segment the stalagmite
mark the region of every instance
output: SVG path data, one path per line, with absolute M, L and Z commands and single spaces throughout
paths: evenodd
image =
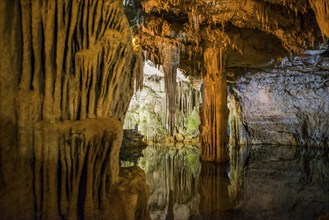
M 223 52 L 223 48 L 218 49 L 216 48 L 207 48 L 204 53 L 204 62 L 206 73 L 204 80 L 203 106 L 202 119 L 202 126 L 201 141 L 202 149 L 201 158 L 205 161 L 224 162 L 229 158 L 225 146 L 227 142 L 227 122 L 228 118 L 227 99 L 227 85 L 224 67 L 225 60 Z

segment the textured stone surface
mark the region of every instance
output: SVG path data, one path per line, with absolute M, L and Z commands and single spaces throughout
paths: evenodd
M 227 85 L 224 67 L 225 60 L 223 52 L 223 48 L 219 49 L 213 48 L 208 48 L 205 52 L 204 57 L 204 61 L 207 74 L 204 79 L 203 103 L 202 107 L 201 126 L 201 148 L 202 146 L 201 158 L 206 161 L 219 162 L 223 162 L 228 160 L 228 153 L 226 150 L 226 146 L 228 139 L 226 132 L 227 130 L 227 120 L 228 116 L 227 101 Z
M 299 145 L 329 147 L 329 88 L 328 84 L 329 72 L 329 63 L 327 59 L 316 56 L 310 57 L 295 57 L 290 60 L 286 58 L 281 65 L 270 71 L 251 73 L 241 78 L 234 87 L 239 97 L 241 107 L 242 121 L 248 132 L 248 144 L 266 144 Z
M 122 122 L 134 89 L 134 82 L 138 88 L 141 77 L 142 53 L 133 46 L 130 28 L 122 6 L 122 2 L 101 0 L 93 1 L 84 0 L 80 1 L 13 0 L 0 2 L 1 56 L 1 113 L 0 117 L 1 127 L 0 212 L 3 219 L 50 219 L 65 218 L 76 219 L 84 217 L 92 219 L 98 216 L 97 211 L 108 206 L 108 188 L 118 180 L 119 148 L 122 137 Z

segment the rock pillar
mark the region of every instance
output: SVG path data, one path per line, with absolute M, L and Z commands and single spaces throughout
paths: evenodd
M 204 53 L 204 63 L 206 74 L 203 79 L 204 80 L 203 103 L 201 134 L 201 142 L 202 148 L 201 159 L 205 161 L 222 162 L 226 161 L 228 158 L 227 150 L 225 148 L 227 141 L 227 125 L 228 119 L 227 96 L 227 85 L 224 67 L 223 48 L 207 48 Z

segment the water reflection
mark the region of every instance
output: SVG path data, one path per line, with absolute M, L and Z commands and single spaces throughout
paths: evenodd
M 150 146 L 144 150 L 144 157 L 140 159 L 139 164 L 146 172 L 147 183 L 150 185 L 149 207 L 152 219 L 188 219 L 190 215 L 197 215 L 198 213 L 199 196 L 198 192 L 199 176 L 201 166 L 199 160 L 199 148 L 194 146 L 185 146 L 180 148 L 167 146 L 155 145 L 154 146 Z
M 169 146 L 153 145 L 144 150 L 144 157 L 138 161 L 138 165 L 145 170 L 150 193 L 148 204 L 152 219 L 265 219 L 315 219 L 329 212 L 329 157 L 328 150 L 285 146 L 287 147 L 267 146 L 235 146 L 230 148 L 230 164 L 200 163 L 199 158 L 199 146 Z
M 230 200 L 228 190 L 229 180 L 227 171 L 228 165 L 226 164 L 202 163 L 202 166 L 200 176 L 200 188 L 199 186 L 200 202 L 199 207 L 200 215 L 197 219 L 219 219 L 225 215 L 227 210 L 231 209 L 233 207 L 234 203 Z

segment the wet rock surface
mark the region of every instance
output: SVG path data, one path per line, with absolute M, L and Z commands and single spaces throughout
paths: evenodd
M 328 83 L 329 77 L 329 59 L 318 56 L 310 56 L 308 57 L 295 57 L 290 59 L 285 58 L 281 64 L 269 71 L 258 71 L 255 73 L 249 73 L 242 77 L 233 88 L 239 97 L 242 111 L 243 124 L 246 126 L 248 134 L 248 144 L 255 144 L 299 145 L 311 146 L 329 147 L 329 87 Z
M 142 156 L 142 150 L 146 148 L 148 146 L 147 145 L 143 140 L 144 135 L 140 134 L 138 130 L 132 129 L 124 129 L 123 135 L 123 139 L 120 151 L 120 160 L 126 160 L 124 161 L 131 160 L 135 160 L 140 157 Z

